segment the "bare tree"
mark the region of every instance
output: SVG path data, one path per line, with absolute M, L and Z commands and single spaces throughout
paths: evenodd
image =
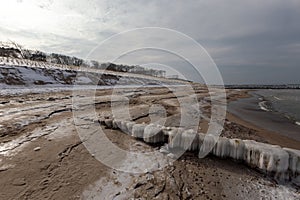
M 15 42 L 11 40 L 9 40 L 12 46 L 18 50 L 19 50 L 20 53 L 22 57 L 23 58 L 27 57 L 25 56 L 26 52 L 23 47 L 24 46 L 22 46 Z

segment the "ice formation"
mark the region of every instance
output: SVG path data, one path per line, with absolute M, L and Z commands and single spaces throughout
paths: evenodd
M 300 151 L 298 150 L 286 148 L 279 147 L 281 146 L 262 143 L 251 140 L 231 139 L 223 137 L 217 137 L 213 135 L 198 133 L 193 130 L 186 130 L 182 128 L 171 127 L 164 127 L 160 125 L 152 124 L 147 125 L 145 124 L 139 124 L 130 121 L 112 120 L 106 119 L 101 123 L 109 128 L 117 128 L 125 133 L 137 138 L 141 138 L 147 143 L 160 143 L 167 142 L 166 149 L 178 148 L 189 151 L 194 151 L 199 150 L 198 158 L 203 158 L 209 153 L 222 158 L 230 158 L 242 161 L 251 167 L 257 168 L 268 174 L 274 174 L 276 178 L 293 180 L 295 183 L 300 185 Z
M 199 158 L 203 158 L 209 153 L 212 151 L 216 143 L 217 138 L 213 135 L 209 134 L 207 136 L 206 134 L 204 138 L 203 135 L 198 138 L 200 138 L 199 142 L 200 140 L 200 147 L 198 156 Z
M 136 138 L 143 138 L 144 134 L 144 130 L 146 126 L 145 124 L 135 124 L 134 126 L 133 124 L 132 131 L 132 136 Z
M 119 120 L 112 120 L 112 128 L 114 129 L 118 129 Z
M 133 127 L 135 124 L 134 122 L 126 122 L 126 125 L 128 132 L 127 134 L 132 135 L 132 131 Z
M 171 149 L 172 148 L 180 148 L 181 146 L 182 133 L 184 132 L 184 129 L 180 128 L 176 128 L 172 129 L 173 130 L 167 132 L 168 136 L 168 143 Z
M 237 160 L 241 160 L 244 158 L 245 146 L 245 142 L 244 144 L 243 140 L 239 139 L 229 139 L 230 153 L 229 157 L 230 157 Z
M 127 122 L 125 121 L 120 121 L 118 125 L 118 128 L 125 133 L 127 133 L 128 135 Z
M 289 168 L 290 178 L 299 185 L 300 185 L 300 151 L 298 150 L 288 148 L 284 148 L 284 149 L 289 155 Z
M 245 154 L 244 161 L 251 166 L 257 167 L 262 170 L 269 172 L 283 173 L 287 171 L 288 170 L 289 160 L 289 154 L 285 151 L 279 146 L 256 142 L 257 141 L 248 140 L 244 140 L 245 146 Z
M 104 123 L 108 128 L 112 128 L 113 127 L 113 123 L 111 119 L 106 119 L 104 122 Z
M 185 150 L 193 151 L 198 150 L 199 146 L 199 136 L 194 130 L 190 129 L 191 130 L 187 130 L 182 133 L 181 145 L 181 149 L 182 148 Z
M 230 143 L 229 139 L 222 137 L 220 137 L 215 145 L 213 144 L 215 143 L 211 144 L 215 146 L 214 147 L 212 151 L 213 154 L 219 157 L 228 157 L 230 156 L 230 152 L 231 148 L 230 147 Z
M 150 124 L 145 127 L 144 132 L 143 138 L 146 143 L 159 143 L 164 142 L 164 134 L 162 130 L 162 127 L 152 124 Z

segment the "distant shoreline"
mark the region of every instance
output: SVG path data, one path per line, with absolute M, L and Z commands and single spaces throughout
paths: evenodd
M 276 84 L 272 85 L 262 85 L 250 84 L 248 85 L 225 85 L 225 88 L 228 89 L 300 89 L 300 84 L 284 84 L 274 85 Z

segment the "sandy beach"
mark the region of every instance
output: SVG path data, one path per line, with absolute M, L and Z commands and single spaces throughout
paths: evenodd
M 0 199 L 127 199 L 131 198 L 152 199 L 253 199 L 273 197 L 281 200 L 283 196 L 289 199 L 299 199 L 299 189 L 288 183 L 278 183 L 273 178 L 247 166 L 243 163 L 228 159 L 223 159 L 210 155 L 203 159 L 199 159 L 196 152 L 187 152 L 177 160 L 164 167 L 155 164 L 156 169 L 148 170 L 143 168 L 144 173 L 136 174 L 121 172 L 110 168 L 97 160 L 86 148 L 82 143 L 75 127 L 72 110 L 72 98 L 74 94 L 70 91 L 59 92 L 1 96 L 1 135 L 0 164 L 1 184 Z M 160 107 L 150 108 L 155 104 L 163 106 L 166 110 L 166 126 L 176 126 L 180 117 L 178 108 L 179 103 L 168 88 L 148 88 L 109 90 L 111 89 L 97 90 L 95 96 L 96 113 L 99 118 L 111 115 L 110 107 L 111 103 L 111 94 L 130 97 L 129 107 L 132 118 L 139 123 L 148 123 L 161 117 Z M 297 148 L 297 142 L 264 130 L 242 120 L 228 112 L 222 136 L 260 141 L 292 148 Z M 123 133 L 119 130 L 108 129 L 98 123 L 98 119 L 89 119 L 80 127 L 88 131 L 100 127 L 112 143 L 125 150 L 132 152 L 152 152 L 158 150 L 157 146 L 152 146 Z M 207 89 L 199 84 L 194 86 L 198 98 L 203 99 L 207 94 Z M 228 92 L 230 101 L 247 96 L 246 92 L 242 91 Z M 201 108 L 205 114 L 209 113 L 209 103 L 204 103 Z M 208 123 L 203 119 L 200 123 L 201 130 L 206 130 Z M 183 94 L 184 87 L 177 91 Z M 80 99 L 85 99 L 84 92 Z M 154 159 L 153 164 L 160 162 Z
M 300 200 L 300 14 L 300 1 L 235 1 L 159 1 L 55 0 L 12 0 L 0 2 L 0 200 L 235 200 Z

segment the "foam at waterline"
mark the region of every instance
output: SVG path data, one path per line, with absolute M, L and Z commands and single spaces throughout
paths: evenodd
M 279 100 L 283 100 L 281 98 L 274 96 L 273 95 L 274 99 L 281 101 Z
M 271 111 L 267 108 L 269 107 L 266 105 L 267 101 L 263 101 L 258 103 L 261 110 L 269 112 L 267 111 Z

